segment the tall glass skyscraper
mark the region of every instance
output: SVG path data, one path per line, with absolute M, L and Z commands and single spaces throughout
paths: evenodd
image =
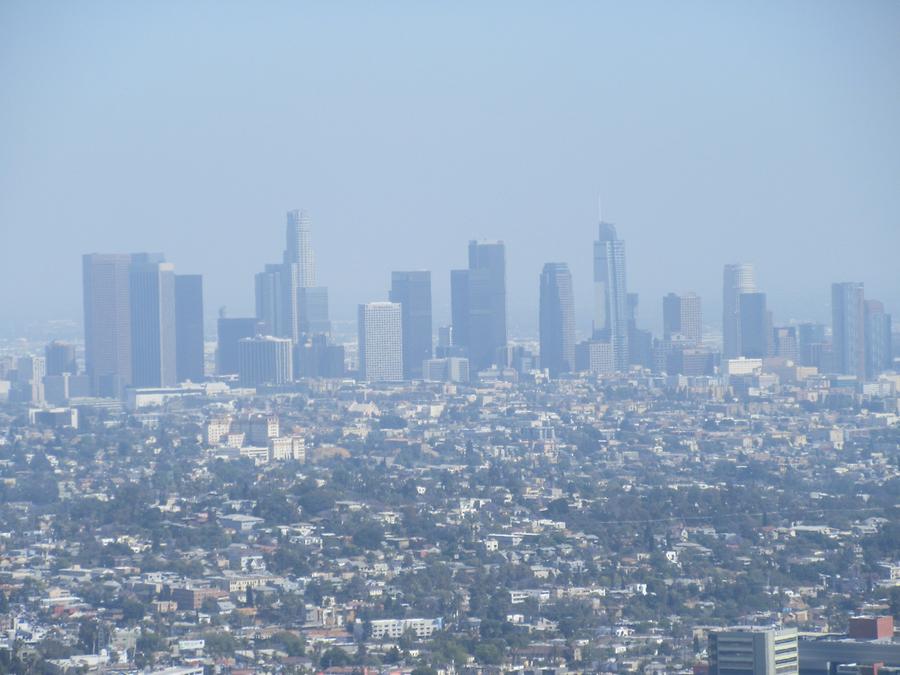
M 161 387 L 174 385 L 177 380 L 176 363 L 176 323 L 174 266 L 164 261 L 162 254 L 133 254 L 129 273 L 130 289 L 132 356 L 132 385 L 139 387 Z
M 572 276 L 566 263 L 545 263 L 540 279 L 540 301 L 539 314 L 541 366 L 549 370 L 551 376 L 573 371 L 575 367 L 575 318 Z
M 281 264 L 266 264 L 264 271 L 255 275 L 256 316 L 263 326 L 264 333 L 289 338 L 296 344 L 304 334 L 329 332 L 327 288 L 316 286 L 316 272 L 315 259 L 310 240 L 310 218 L 305 210 L 292 210 L 287 213 L 285 246 Z M 316 289 L 305 293 L 304 289 Z
M 97 396 L 118 397 L 131 381 L 131 332 L 129 271 L 132 257 L 127 254 L 95 254 L 83 255 L 83 287 L 86 373 L 90 380 L 92 393 Z
M 866 323 L 865 328 L 866 374 L 869 379 L 875 379 L 880 373 L 891 369 L 893 361 L 892 336 L 892 324 L 891 315 L 885 312 L 883 303 L 876 300 L 866 300 L 865 305 L 865 313 Z
M 403 356 L 403 379 L 421 379 L 422 375 L 423 362 L 432 357 L 433 324 L 432 317 L 431 273 L 427 271 L 394 271 L 391 278 L 390 301 L 401 304 Z
M 451 295 L 454 344 L 466 348 L 471 368 L 476 372 L 486 369 L 497 363 L 502 349 L 507 345 L 505 267 L 505 246 L 502 241 L 490 242 L 469 241 L 468 269 L 451 271 Z
M 178 382 L 189 380 L 195 382 L 203 381 L 204 375 L 204 344 L 202 276 L 175 274 L 176 350 L 176 373 Z
M 836 371 L 843 374 L 854 375 L 861 378 L 865 377 L 865 310 L 864 287 L 861 282 L 832 283 L 832 316 L 833 364 Z
M 745 263 L 725 265 L 723 275 L 723 356 L 727 359 L 733 359 L 739 357 L 742 353 L 741 347 L 740 308 L 740 295 L 744 293 L 752 293 L 756 291 L 755 276 L 753 266 Z
M 628 307 L 625 260 L 625 242 L 618 239 L 616 230 L 613 224 L 600 221 L 598 238 L 594 245 L 594 262 L 595 312 L 593 334 L 595 340 L 608 341 L 612 346 L 614 364 L 617 371 L 627 371 L 629 362 L 628 341 Z

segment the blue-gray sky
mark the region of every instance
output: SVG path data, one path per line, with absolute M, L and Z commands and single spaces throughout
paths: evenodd
M 51 2 L 7 0 L 0 5 L 0 270 L 0 316 L 8 319 L 81 318 L 80 253 L 94 251 L 163 250 L 179 271 L 205 274 L 207 310 L 226 304 L 233 316 L 252 311 L 252 274 L 281 256 L 285 210 L 303 206 L 311 212 L 320 281 L 331 288 L 333 315 L 351 319 L 357 302 L 385 298 L 391 269 L 432 269 L 436 325 L 448 320 L 449 268 L 464 266 L 468 238 L 502 238 L 507 242 L 510 324 L 523 330 L 536 324 L 538 277 L 544 261 L 567 261 L 573 270 L 580 326 L 590 325 L 591 243 L 596 235 L 597 194 L 627 243 L 629 288 L 640 293 L 642 323 L 657 327 L 664 292 L 693 290 L 703 295 L 706 324 L 719 324 L 721 271 L 724 262 L 753 261 L 777 321 L 829 318 L 829 282 L 856 279 L 900 314 L 900 3 L 896 2 L 274 2 Z

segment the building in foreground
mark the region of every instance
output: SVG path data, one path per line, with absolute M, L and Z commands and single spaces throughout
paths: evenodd
M 772 629 L 749 627 L 740 627 L 710 632 L 708 647 L 710 675 L 799 675 L 798 637 L 796 629 Z
M 401 381 L 403 377 L 402 340 L 402 317 L 400 304 L 391 302 L 373 302 L 359 305 L 358 312 L 359 378 L 366 381 L 379 382 Z
M 256 336 L 256 337 L 240 339 L 238 343 L 238 372 L 240 383 L 247 386 L 270 385 L 279 385 L 291 382 L 293 374 L 292 351 L 293 345 L 291 339 L 269 336 Z

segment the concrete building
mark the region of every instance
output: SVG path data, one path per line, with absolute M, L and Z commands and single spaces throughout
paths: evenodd
M 257 336 L 239 339 L 238 344 L 238 373 L 241 384 L 248 386 L 271 385 L 280 385 L 289 383 L 293 380 L 292 343 L 290 339 L 270 336 Z
M 402 313 L 400 304 L 391 302 L 374 302 L 358 305 L 359 376 L 361 380 L 377 382 L 401 381 L 403 377 Z
M 749 627 L 741 627 L 710 632 L 708 645 L 709 675 L 799 675 L 798 637 L 796 629 L 768 629 Z

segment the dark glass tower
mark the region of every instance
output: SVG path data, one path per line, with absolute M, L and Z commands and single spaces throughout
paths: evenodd
M 175 275 L 176 353 L 176 365 L 177 381 L 182 382 L 188 380 L 199 383 L 204 377 L 204 344 L 202 275 Z
M 566 263 L 545 263 L 540 279 L 540 306 L 539 313 L 540 335 L 540 352 L 541 366 L 549 370 L 551 376 L 573 371 L 575 367 L 575 318 L 572 276 Z
M 489 368 L 496 363 L 507 341 L 506 322 L 505 251 L 504 242 L 485 242 L 469 241 L 469 264 L 467 270 L 455 270 L 451 272 L 451 285 L 454 344 L 465 347 L 470 361 L 470 367 L 475 372 Z
M 833 367 L 839 373 L 857 376 L 861 378 L 865 376 L 865 305 L 863 284 L 859 282 L 832 283 L 833 359 Z
M 766 307 L 766 294 L 758 292 L 740 294 L 739 299 L 740 355 L 749 358 L 763 358 L 769 356 L 772 330 L 771 325 L 771 319 Z
M 431 273 L 427 271 L 393 271 L 389 299 L 392 303 L 401 303 L 403 362 L 403 379 L 421 379 L 423 362 L 432 357 L 432 328 Z
M 239 374 L 239 343 L 241 339 L 256 337 L 258 330 L 258 322 L 256 318 L 233 318 L 219 317 L 217 327 L 217 346 L 216 371 L 218 375 Z

